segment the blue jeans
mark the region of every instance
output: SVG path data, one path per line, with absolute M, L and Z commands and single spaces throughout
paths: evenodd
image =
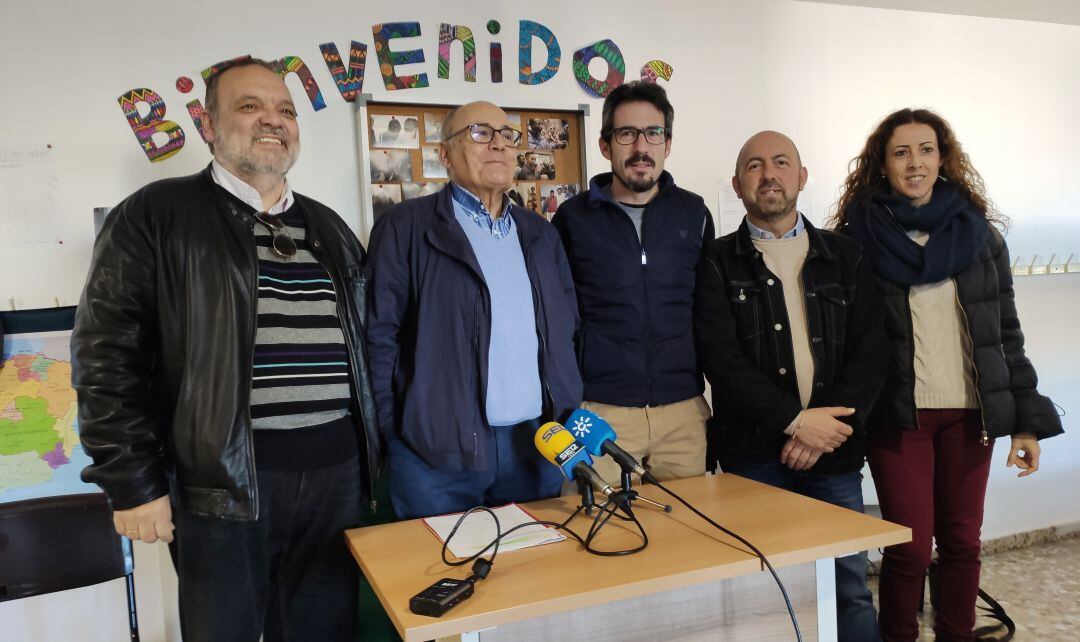
M 538 421 L 531 420 L 512 426 L 487 427 L 480 433 L 491 441 L 495 464 L 486 469 L 469 471 L 443 471 L 430 467 L 400 439 L 391 439 L 388 444 L 388 476 L 390 497 L 398 519 L 409 519 L 464 511 L 475 506 L 498 506 L 513 502 L 525 502 L 558 496 L 564 478 L 559 468 L 544 459 L 534 446 L 534 437 L 539 425 Z
M 726 473 L 731 473 L 753 480 L 862 513 L 864 508 L 861 487 L 861 476 L 859 472 L 837 475 L 822 475 L 807 471 L 793 471 L 780 462 L 763 464 L 722 464 L 722 470 Z M 866 583 L 867 565 L 867 555 L 865 551 L 857 554 L 835 559 L 838 630 L 838 639 L 842 642 L 875 642 L 881 639 L 871 593 Z
M 178 577 L 181 628 L 183 640 L 253 642 L 284 642 L 302 640 L 354 642 L 357 634 L 358 567 L 347 550 L 343 530 L 359 526 L 361 507 L 360 468 L 356 457 L 342 464 L 297 472 L 256 470 L 260 513 L 257 521 L 251 522 L 201 516 L 174 509 L 175 539 L 169 546 Z

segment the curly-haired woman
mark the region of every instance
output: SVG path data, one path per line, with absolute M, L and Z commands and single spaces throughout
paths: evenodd
M 1024 341 L 1016 311 L 1007 247 L 999 230 L 1005 223 L 986 198 L 983 182 L 946 121 L 929 110 L 902 109 L 887 116 L 870 135 L 860 155 L 853 159 L 832 227 L 861 241 L 872 262 L 886 306 L 886 328 L 893 361 L 887 381 L 870 419 L 868 458 L 884 518 L 911 527 L 913 541 L 885 549 L 879 595 L 879 620 L 885 640 L 915 640 L 918 636 L 917 611 L 931 554 L 931 540 L 936 540 L 939 587 L 934 626 L 938 639 L 972 640 L 980 567 L 980 534 L 985 493 L 995 437 L 1012 438 L 1006 466 L 1018 465 L 1021 478 L 1038 470 L 1041 439 L 1063 432 L 1052 402 L 1036 391 L 1036 372 L 1024 352 Z

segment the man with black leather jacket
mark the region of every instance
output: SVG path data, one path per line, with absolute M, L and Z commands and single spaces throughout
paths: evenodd
M 710 464 L 739 475 L 861 512 L 863 508 L 860 471 L 864 462 L 865 420 L 883 383 L 888 360 L 881 308 L 870 269 L 856 241 L 814 227 L 796 210 L 797 198 L 808 177 L 794 144 L 781 133 L 765 131 L 750 138 L 740 152 L 732 184 L 748 213 L 737 231 L 708 243 L 698 270 L 694 321 L 698 358 L 712 387 L 715 420 L 709 431 Z M 865 584 L 866 552 L 835 561 L 839 640 L 880 640 L 871 595 Z
M 370 495 L 379 455 L 379 441 L 361 328 L 365 312 L 364 249 L 332 209 L 294 192 L 284 177 L 300 152 L 296 113 L 288 90 L 273 64 L 249 59 L 218 67 L 207 81 L 205 136 L 215 157 L 209 168 L 195 175 L 158 181 L 134 193 L 114 210 L 97 240 L 88 280 L 78 310 L 72 345 L 82 444 L 94 463 L 83 471 L 83 478 L 102 487 L 112 504 L 117 531 L 133 540 L 169 542 L 178 577 L 182 634 L 190 640 L 355 640 L 358 569 L 348 555 L 341 531 L 359 524 L 362 497 Z

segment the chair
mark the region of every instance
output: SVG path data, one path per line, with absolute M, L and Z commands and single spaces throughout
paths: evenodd
M 92 585 L 122 577 L 126 578 L 128 617 L 131 642 L 139 642 L 135 602 L 131 541 L 115 533 L 110 508 L 103 494 L 77 494 L 36 499 L 0 504 L 0 602 Z

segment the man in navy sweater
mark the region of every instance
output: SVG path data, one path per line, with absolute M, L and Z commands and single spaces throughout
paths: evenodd
M 581 402 L 581 382 L 572 350 L 577 318 L 573 284 L 563 249 L 554 230 L 541 216 L 513 204 L 505 194 L 512 181 L 521 132 L 510 127 L 505 113 L 492 103 L 477 102 L 452 110 L 443 121 L 444 138 L 438 152 L 451 180 L 441 192 L 406 202 L 386 212 L 372 232 L 370 310 L 367 332 L 373 385 L 380 427 L 387 442 L 390 495 L 398 517 L 411 518 L 459 511 L 478 505 L 497 505 L 558 495 L 562 474 L 541 457 L 532 442 L 541 421 L 562 419 Z
M 703 379 L 695 358 L 692 322 L 695 269 L 704 243 L 715 237 L 712 216 L 700 196 L 675 186 L 672 176 L 662 169 L 671 149 L 673 110 L 664 90 L 656 84 L 633 82 L 618 87 L 604 100 L 600 146 L 601 154 L 611 161 L 612 172 L 594 176 L 587 191 L 561 205 L 553 221 L 562 238 L 575 283 L 581 320 L 577 341 L 578 361 L 584 383 L 584 407 L 606 419 L 618 433 L 620 445 L 640 460 L 661 480 L 703 474 L 706 460 L 705 422 L 711 414 L 703 396 Z M 599 458 L 594 465 L 606 479 L 618 479 L 619 467 L 609 458 Z

